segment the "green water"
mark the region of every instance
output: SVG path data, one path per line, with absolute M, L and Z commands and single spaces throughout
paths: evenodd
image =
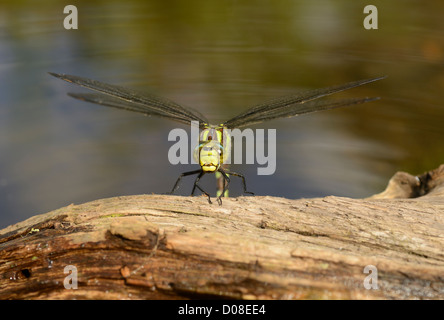
M 416 174 L 435 168 L 444 162 L 443 136 L 444 98 L 444 3 L 437 1 L 402 1 L 378 2 L 378 30 L 366 30 L 363 26 L 365 1 L 76 1 L 79 17 L 77 30 L 66 30 L 63 26 L 65 3 L 58 1 L 2 1 L 0 12 L 0 227 L 65 205 L 118 195 L 166 192 L 170 190 L 179 173 L 197 168 L 191 165 L 173 166 L 168 163 L 168 132 L 177 127 L 187 128 L 167 120 L 157 119 L 80 102 L 66 96 L 67 92 L 80 90 L 49 76 L 48 71 L 78 75 L 156 93 L 198 110 L 215 123 L 225 120 L 250 106 L 281 95 L 382 75 L 389 76 L 385 80 L 340 94 L 340 97 L 380 96 L 381 100 L 364 105 L 276 121 L 253 127 L 277 129 L 277 171 L 272 177 L 256 175 L 257 165 L 239 165 L 234 168 L 246 175 L 249 188 L 257 194 L 295 198 L 333 195 L 355 197 L 365 197 L 381 191 L 394 173 L 401 170 Z M 192 186 L 192 180 L 185 180 L 179 194 L 188 195 Z M 234 181 L 231 195 L 240 194 L 241 183 Z M 202 183 L 214 190 L 214 181 L 209 177 Z

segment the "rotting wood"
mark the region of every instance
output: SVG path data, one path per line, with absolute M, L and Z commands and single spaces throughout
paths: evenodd
M 153 195 L 128 196 L 99 200 L 79 205 L 72 205 L 28 219 L 0 231 L 0 299 L 178 299 L 201 298 L 275 299 L 444 299 L 444 164 L 437 169 L 416 177 L 403 173 L 395 174 L 385 191 L 368 199 L 354 199 L 330 196 L 323 198 L 291 200 L 273 197 L 244 197 L 224 199 L 223 206 L 209 205 L 206 198 Z M 378 273 L 378 289 L 365 289 L 364 280 L 368 275 L 363 272 L 366 265 L 376 266 Z M 65 289 L 64 280 L 73 273 L 64 274 L 65 266 L 75 266 L 78 277 L 78 289 Z

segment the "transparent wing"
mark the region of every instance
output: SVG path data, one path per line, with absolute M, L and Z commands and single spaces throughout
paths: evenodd
M 237 128 L 242 127 L 248 126 L 259 123 L 275 119 L 282 118 L 287 118 L 296 116 L 301 114 L 308 113 L 325 110 L 354 105 L 372 101 L 380 99 L 379 97 L 375 97 L 371 98 L 362 98 L 334 100 L 324 101 L 311 101 L 298 106 L 298 108 L 293 108 L 285 110 L 271 114 L 266 114 L 262 116 L 258 116 L 250 119 L 236 126 Z
M 296 116 L 302 114 L 341 107 L 371 101 L 378 98 L 345 99 L 347 100 L 312 102 L 314 100 L 369 83 L 385 78 L 385 76 L 376 78 L 368 79 L 352 82 L 342 85 L 319 89 L 308 91 L 301 94 L 282 97 L 253 107 L 247 110 L 241 114 L 225 122 L 224 125 L 229 128 L 235 128 L 244 127 L 253 124 L 278 118 Z
M 150 94 L 143 94 L 120 86 L 103 83 L 95 80 L 69 75 L 52 73 L 48 73 L 65 81 L 72 83 L 100 92 L 99 94 L 69 94 L 74 98 L 98 104 L 145 114 L 162 117 L 189 124 L 192 121 L 199 121 L 200 124 L 207 124 L 208 122 L 204 116 L 194 110 L 187 109 L 170 100 Z
M 166 115 L 163 113 L 156 112 L 139 104 L 121 100 L 104 94 L 96 93 L 89 93 L 84 94 L 80 93 L 68 93 L 68 95 L 76 99 L 101 105 L 129 111 L 141 113 L 148 116 L 152 116 L 161 117 L 169 119 L 187 124 L 190 124 L 190 120 L 182 118 L 174 117 L 170 115 Z

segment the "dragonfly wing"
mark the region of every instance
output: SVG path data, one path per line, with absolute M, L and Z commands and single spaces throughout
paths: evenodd
M 322 103 L 310 104 L 304 107 L 304 105 L 311 101 L 349 89 L 360 86 L 385 78 L 385 76 L 383 77 L 373 78 L 352 82 L 341 85 L 326 88 L 311 90 L 301 94 L 287 96 L 281 97 L 253 107 L 247 110 L 241 114 L 225 122 L 224 125 L 230 128 L 242 127 L 251 124 L 282 117 L 286 117 L 333 108 L 332 106 L 329 107 L 330 102 L 324 102 L 328 105 L 323 107 Z
M 189 121 L 182 118 L 175 117 L 154 111 L 139 104 L 134 103 L 127 101 L 121 100 L 104 94 L 96 93 L 98 94 L 92 93 L 88 94 L 78 93 L 68 93 L 68 95 L 76 99 L 101 105 L 134 112 L 141 113 L 148 116 L 155 116 L 165 118 L 176 121 L 184 123 L 189 124 Z
M 303 114 L 308 113 L 348 106 L 359 104 L 372 101 L 380 99 L 377 96 L 372 98 L 362 98 L 334 100 L 324 101 L 311 101 L 306 103 L 293 105 L 291 108 L 282 109 L 275 113 L 271 114 L 254 117 L 251 117 L 237 126 L 238 128 L 248 126 L 259 123 L 275 119 L 292 117 Z
M 136 91 L 119 86 L 104 83 L 94 80 L 71 75 L 50 73 L 52 75 L 68 82 L 76 84 L 83 87 L 97 91 L 103 94 L 103 97 L 77 94 L 71 94 L 73 97 L 95 103 L 147 114 L 159 116 L 175 120 L 189 123 L 191 121 L 199 121 L 199 123 L 208 123 L 208 121 L 199 113 L 185 108 L 170 100 L 150 94 L 143 94 Z M 114 98 L 103 98 L 107 95 Z M 116 102 L 121 100 L 121 105 Z M 101 103 L 105 101 L 106 103 Z

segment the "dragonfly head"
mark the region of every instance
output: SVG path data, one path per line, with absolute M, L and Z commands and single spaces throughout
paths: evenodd
M 204 172 L 214 172 L 218 170 L 220 166 L 221 146 L 217 141 L 211 140 L 200 146 L 199 151 L 199 164 Z
M 208 172 L 215 172 L 220 168 L 221 164 L 225 162 L 229 154 L 231 138 L 227 129 L 221 125 L 219 126 L 208 126 L 201 131 L 199 138 L 200 143 L 194 150 L 194 160 L 199 163 L 203 171 Z

